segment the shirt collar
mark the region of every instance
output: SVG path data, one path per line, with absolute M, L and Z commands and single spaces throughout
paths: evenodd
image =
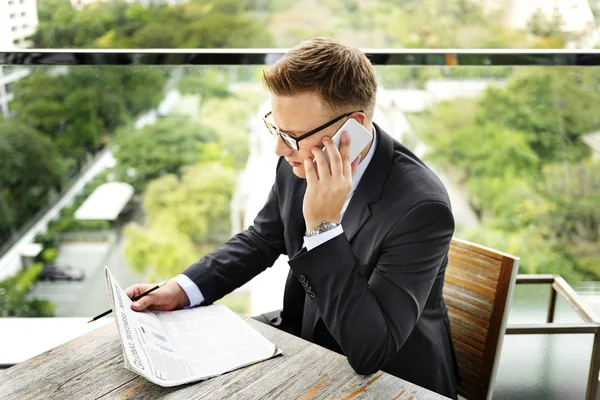
M 372 125 L 373 139 L 370 148 L 365 157 L 358 165 L 355 173 L 352 178 L 352 188 L 350 194 L 354 192 L 358 185 L 370 162 L 373 157 L 376 144 L 377 137 L 376 133 L 376 129 L 374 125 Z

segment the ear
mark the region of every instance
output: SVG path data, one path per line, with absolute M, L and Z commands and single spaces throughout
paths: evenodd
M 366 116 L 364 113 L 360 112 L 355 112 L 348 117 L 351 118 L 352 118 L 358 121 L 361 125 L 365 126 L 366 120 Z

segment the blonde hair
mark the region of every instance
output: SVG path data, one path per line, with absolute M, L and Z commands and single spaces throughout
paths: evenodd
M 268 70 L 263 72 L 263 79 L 270 92 L 279 96 L 290 96 L 310 92 L 319 94 L 329 112 L 334 113 L 342 113 L 363 110 L 368 120 L 372 121 L 375 103 L 377 84 L 374 70 L 369 60 L 363 52 L 356 48 L 342 44 L 338 41 L 326 38 L 315 38 L 300 43 L 287 53 Z

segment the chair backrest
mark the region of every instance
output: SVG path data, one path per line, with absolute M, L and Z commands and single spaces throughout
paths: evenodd
M 459 394 L 468 400 L 491 399 L 494 378 L 497 367 L 508 314 L 509 305 L 516 279 L 519 262 L 519 258 L 469 242 L 453 238 L 449 252 L 449 260 L 444 283 L 444 298 L 448 309 L 452 337 L 460 375 Z

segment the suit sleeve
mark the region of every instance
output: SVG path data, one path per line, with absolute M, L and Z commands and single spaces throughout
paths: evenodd
M 233 237 L 217 249 L 204 256 L 201 260 L 188 267 L 183 273 L 197 285 L 204 298 L 203 304 L 210 304 L 244 284 L 273 264 L 278 257 L 286 252 L 284 240 L 284 232 L 280 214 L 277 184 L 277 178 L 265 204 L 249 228 Z M 281 162 L 281 158 L 278 163 L 277 170 Z
M 368 280 L 360 273 L 358 264 L 346 235 L 340 235 L 311 250 L 299 253 L 288 262 L 296 276 L 310 284 L 315 295 L 312 299 L 327 327 L 347 357 L 350 364 L 357 373 L 366 375 L 384 368 L 387 362 L 395 357 L 418 321 L 437 275 L 446 258 L 454 228 L 454 222 L 450 208 L 442 202 L 428 202 L 416 206 L 399 220 L 384 240 L 375 269 Z

